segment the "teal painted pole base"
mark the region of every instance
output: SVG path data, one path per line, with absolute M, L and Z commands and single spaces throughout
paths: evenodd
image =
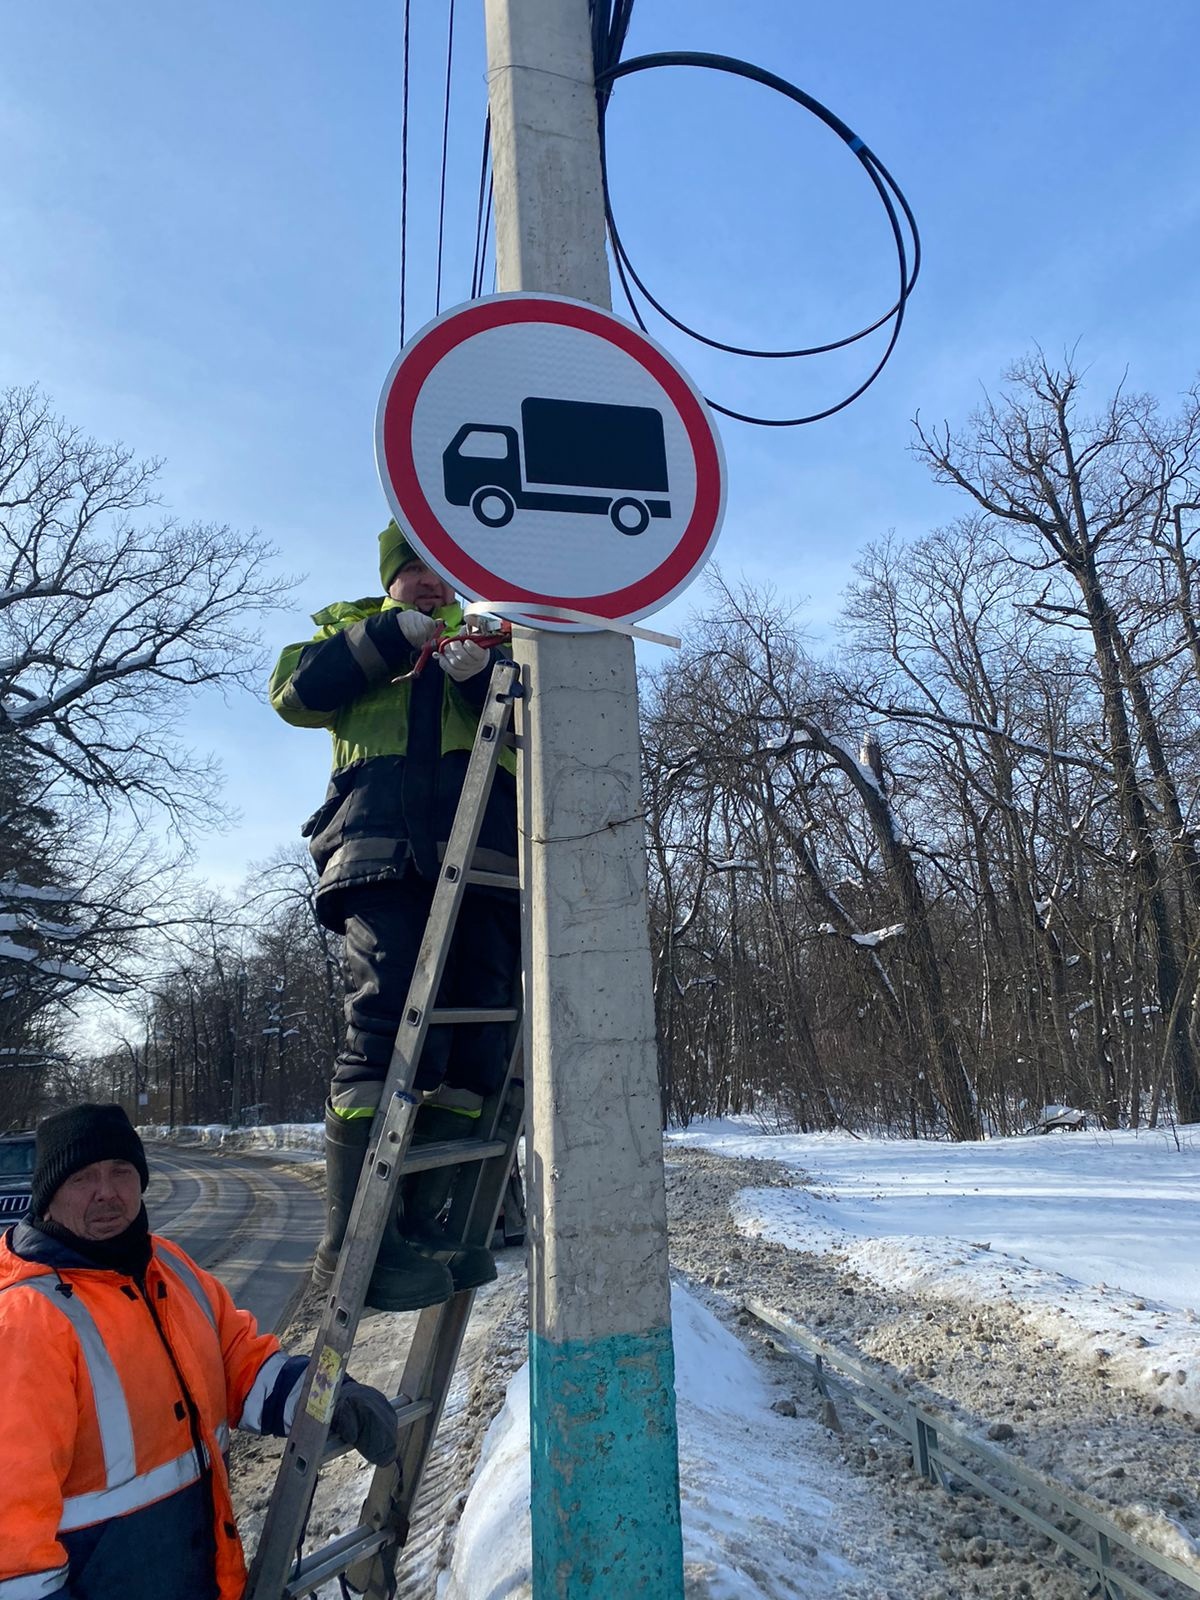
M 632 1600 L 683 1600 L 683 1584 L 673 1350 L 670 1326 L 643 1333 L 561 1344 L 530 1334 L 531 1461 L 534 1600 Z

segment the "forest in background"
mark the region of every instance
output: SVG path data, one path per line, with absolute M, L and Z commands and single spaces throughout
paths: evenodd
M 812 650 L 793 602 L 712 577 L 679 656 L 643 678 L 643 746 L 652 948 L 665 1116 L 675 1121 L 739 1111 L 802 1130 L 838 1127 L 968 1139 L 1027 1126 L 1046 1103 L 1076 1104 L 1105 1126 L 1200 1119 L 1200 593 L 1200 394 L 1171 412 L 1129 389 L 1087 404 L 1076 368 L 1032 355 L 961 428 L 917 422 L 914 448 L 947 492 L 951 521 L 919 541 L 881 540 L 861 554 L 834 648 Z M 124 944 L 76 941 L 73 979 L 40 970 L 36 1000 L 20 987 L 35 958 L 10 958 L 0 970 L 0 1037 L 28 1059 L 9 1068 L 13 1111 L 87 1087 L 126 1101 L 142 1121 L 313 1120 L 319 1116 L 342 1010 L 336 943 L 311 917 L 311 876 L 302 852 L 282 850 L 233 905 L 196 898 L 174 913 L 169 939 L 128 889 Z M 78 894 L 45 843 L 63 823 L 64 784 L 10 716 L 0 735 L 21 746 L 16 795 L 0 778 L 0 934 L 53 966 L 82 913 L 46 912 L 46 893 Z M 62 1007 L 94 983 L 123 990 L 127 1022 L 112 1049 L 85 1060 L 61 1050 Z M 3 894 L 19 882 L 42 893 L 39 917 Z M 12 803 L 38 780 L 39 809 Z M 0 668 L 0 704 L 16 703 Z

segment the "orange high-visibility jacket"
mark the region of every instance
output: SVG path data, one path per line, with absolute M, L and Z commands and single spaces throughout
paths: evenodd
M 94 1265 L 22 1222 L 0 1240 L 0 1600 L 134 1600 L 146 1596 L 201 1600 L 240 1600 L 247 1579 L 224 1459 L 231 1425 L 263 1432 L 265 1407 L 275 1407 L 274 1431 L 280 1431 L 280 1389 L 293 1389 L 305 1366 L 302 1358 L 286 1358 L 273 1335 L 259 1333 L 252 1315 L 236 1307 L 224 1286 L 170 1242 L 156 1236 L 144 1282 Z

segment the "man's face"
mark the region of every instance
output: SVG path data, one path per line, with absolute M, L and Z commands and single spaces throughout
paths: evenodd
M 113 1238 L 131 1224 L 139 1214 L 142 1195 L 139 1171 L 130 1163 L 122 1160 L 103 1160 L 89 1165 L 72 1174 L 55 1192 L 46 1208 L 46 1217 L 84 1239 L 100 1242 Z
M 388 591 L 391 598 L 429 615 L 437 608 L 450 604 L 454 597 L 453 591 L 440 576 L 419 560 L 412 560 L 399 570 L 392 580 Z

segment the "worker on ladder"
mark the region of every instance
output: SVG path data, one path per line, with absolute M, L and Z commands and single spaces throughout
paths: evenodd
M 447 583 L 422 560 L 394 520 L 379 536 L 379 570 L 384 596 L 336 603 L 315 614 L 315 639 L 286 647 L 270 681 L 271 704 L 290 725 L 329 729 L 333 739 L 333 773 L 324 803 L 303 827 L 319 876 L 315 911 L 324 924 L 344 937 L 345 1031 L 326 1108 L 327 1228 L 316 1258 L 313 1281 L 324 1290 L 332 1280 L 433 896 L 440 856 L 449 835 L 491 672 L 489 650 L 464 635 L 464 613 Z M 438 1223 L 458 1169 L 442 1168 L 410 1176 L 401 1186 L 398 1209 L 384 1237 L 365 1303 L 375 1309 L 401 1311 L 432 1305 L 495 1278 L 495 1263 L 485 1246 L 449 1249 Z M 506 1026 L 492 1022 L 429 1030 L 413 1088 L 424 1096 L 414 1126 L 413 1143 L 469 1137 L 486 1099 L 504 1080 L 508 1042 Z M 512 1004 L 520 962 L 519 909 L 512 889 L 468 887 L 438 997 L 439 1006 L 501 1009 Z M 516 875 L 516 759 L 504 751 L 483 819 L 474 866 Z

